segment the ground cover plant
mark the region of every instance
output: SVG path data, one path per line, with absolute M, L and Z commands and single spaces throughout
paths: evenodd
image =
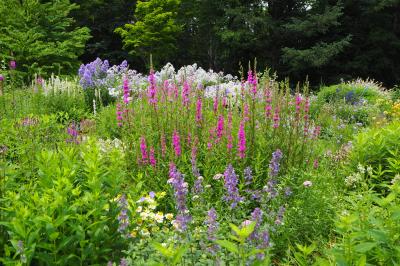
M 151 67 L 148 74 L 135 71 L 125 61 L 116 66 L 99 58 L 80 67 L 76 78 L 53 76 L 46 80 L 37 75 L 31 84 L 23 86 L 13 77 L 16 66 L 12 64 L 0 80 L 0 128 L 0 265 L 397 265 L 400 261 L 398 226 L 399 214 L 399 104 L 395 92 L 384 89 L 376 82 L 358 80 L 323 88 L 317 93 L 310 92 L 308 82 L 294 86 L 269 70 L 259 71 L 253 66 L 235 76 L 200 68 L 195 64 L 176 69 L 170 63 L 158 70 Z

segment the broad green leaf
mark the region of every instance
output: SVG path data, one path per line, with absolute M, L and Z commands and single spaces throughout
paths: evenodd
M 234 232 L 235 232 L 238 236 L 240 231 L 239 227 L 238 227 L 235 225 L 231 223 L 229 225 Z
M 171 248 L 167 248 L 163 246 L 160 243 L 154 242 L 152 244 L 154 248 L 158 251 L 164 256 L 168 258 L 172 258 L 174 255 L 173 250 Z
M 357 252 L 362 253 L 368 252 L 370 250 L 376 246 L 377 246 L 377 243 L 373 242 L 363 242 L 365 243 L 361 243 L 355 246 L 354 248 Z
M 186 252 L 188 247 L 186 246 L 181 246 L 176 252 L 173 257 L 172 264 L 174 265 L 178 264 L 181 260 L 183 256 Z
M 252 221 L 254 222 L 252 222 L 248 225 L 244 227 L 240 230 L 239 235 L 240 237 L 245 239 L 245 238 L 249 237 L 254 230 L 256 225 L 256 222 Z
M 356 265 L 357 266 L 365 266 L 366 264 L 366 256 L 367 255 L 363 254 L 358 261 Z
M 233 253 L 234 253 L 238 254 L 239 252 L 238 248 L 235 243 L 231 242 L 227 240 L 216 240 L 215 242 L 222 247 L 226 248 L 229 251 Z
M 53 232 L 52 235 L 51 233 L 49 237 L 50 241 L 53 241 L 58 238 L 59 234 L 59 232 Z

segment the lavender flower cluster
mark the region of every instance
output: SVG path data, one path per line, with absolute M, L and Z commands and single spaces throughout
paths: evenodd
M 186 203 L 186 200 L 188 192 L 188 183 L 184 181 L 184 176 L 178 171 L 175 165 L 171 162 L 170 169 L 170 173 L 169 171 L 170 178 L 168 181 L 169 184 L 171 184 L 174 190 L 174 194 L 175 198 L 177 211 L 178 213 L 174 222 L 175 226 L 178 230 L 182 232 L 186 230 L 188 224 L 191 220 L 191 216 L 187 213 L 189 213 Z
M 96 88 L 104 86 L 106 86 L 109 81 L 107 79 L 107 72 L 110 66 L 108 60 L 106 60 L 102 61 L 99 57 L 96 60 L 90 63 L 86 64 L 87 65 L 82 64 L 78 72 L 80 79 L 80 83 L 84 90 L 85 89 L 89 89 Z
M 226 190 L 226 194 L 224 198 L 225 200 L 231 204 L 231 208 L 235 208 L 239 202 L 240 202 L 244 199 L 239 195 L 238 184 L 238 178 L 232 165 L 230 163 L 224 173 L 225 180 L 224 185 Z
M 119 226 L 118 231 L 121 233 L 126 233 L 126 235 L 130 235 L 126 232 L 128 228 L 130 223 L 129 222 L 128 209 L 128 205 L 127 200 L 125 195 L 123 194 L 118 200 L 118 205 L 120 209 L 120 212 L 118 216 Z

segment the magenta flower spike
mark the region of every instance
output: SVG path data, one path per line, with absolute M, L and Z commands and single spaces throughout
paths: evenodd
M 150 71 L 150 74 L 148 78 L 149 84 L 148 91 L 148 95 L 147 93 L 149 104 L 156 106 L 157 102 L 157 86 L 153 68 Z
M 241 159 L 245 158 L 246 148 L 246 138 L 245 133 L 244 122 L 243 120 L 240 124 L 238 135 L 238 154 Z
M 219 104 L 218 100 L 218 96 L 215 96 L 213 106 L 214 113 L 216 114 L 218 110 L 218 106 Z
M 128 77 L 125 77 L 123 83 L 123 94 L 124 92 L 123 100 L 125 104 L 129 104 L 129 82 L 127 78 Z
M 151 166 L 154 167 L 156 166 L 155 152 L 153 147 L 150 147 L 149 161 Z
M 247 103 L 246 102 L 244 106 L 243 115 L 244 121 L 249 121 L 250 117 L 249 119 L 249 107 Z
M 271 90 L 269 89 L 267 89 L 266 94 L 266 101 L 265 114 L 266 118 L 271 118 L 272 116 L 272 99 Z
M 222 115 L 220 115 L 218 120 L 217 127 L 217 137 L 218 141 L 221 139 L 224 133 L 224 116 Z
M 280 117 L 279 114 L 280 111 L 278 105 L 275 109 L 274 115 L 273 118 L 274 123 L 273 127 L 276 128 L 280 127 L 279 126 Z
M 149 163 L 148 162 L 148 159 L 147 146 L 145 137 L 142 136 L 140 140 L 140 147 L 142 159 L 142 163 L 145 164 Z
M 201 124 L 202 118 L 202 101 L 201 97 L 199 97 L 196 104 L 196 122 L 199 126 Z
M 187 109 L 188 108 L 190 101 L 190 97 L 189 99 L 190 93 L 190 87 L 187 81 L 185 81 L 183 86 L 182 95 L 182 101 L 183 107 L 184 105 Z
M 181 152 L 180 137 L 177 131 L 175 130 L 173 134 L 172 140 L 173 142 L 173 146 L 175 154 L 177 157 L 181 156 Z

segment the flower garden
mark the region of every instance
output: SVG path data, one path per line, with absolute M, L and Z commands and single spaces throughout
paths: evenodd
M 372 80 L 357 80 L 311 90 L 307 82 L 294 86 L 268 70 L 260 71 L 252 67 L 237 76 L 205 70 L 194 64 L 177 69 L 170 64 L 143 74 L 133 70 L 126 61 L 112 67 L 106 60 L 97 59 L 80 67 L 76 78 L 53 76 L 46 80 L 39 76 L 28 86 L 20 86 L 16 78 L 19 63 L 12 60 L 0 79 L 0 265 L 399 265 L 400 258 L 400 94 Z

